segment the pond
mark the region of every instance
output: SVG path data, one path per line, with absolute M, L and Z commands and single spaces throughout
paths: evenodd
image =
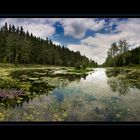
M 122 79 L 115 76 L 110 77 L 106 72 L 106 69 L 102 68 L 95 68 L 94 70 L 82 75 L 71 73 L 64 74 L 66 69 L 58 70 L 52 74 L 48 73 L 52 70 L 35 70 L 31 71 L 27 70 L 21 71 L 15 71 L 11 72 L 10 76 L 17 82 L 23 83 L 18 87 L 24 87 L 27 95 L 22 97 L 18 97 L 22 99 L 17 101 L 1 100 L 0 113 L 0 120 L 3 121 L 140 121 L 140 91 L 139 86 L 134 85 L 133 82 L 128 82 L 127 78 Z

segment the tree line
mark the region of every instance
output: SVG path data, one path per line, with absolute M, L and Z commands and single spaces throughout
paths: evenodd
M 75 52 L 70 50 L 66 47 L 54 44 L 51 39 L 45 38 L 47 39 L 43 39 L 39 37 L 37 37 L 27 31 L 25 32 L 22 26 L 20 27 L 16 27 L 13 25 L 8 25 L 6 22 L 0 29 L 0 63 L 22 64 L 44 64 L 64 66 L 84 67 L 93 67 L 97 66 L 97 63 L 93 60 L 90 59 L 85 56 L 82 56 L 79 51 Z
M 139 46 L 135 48 L 130 50 L 130 46 L 128 42 L 125 40 L 120 40 L 117 46 L 117 43 L 112 43 L 112 44 L 109 50 L 108 49 L 108 54 L 106 60 L 103 64 L 103 66 L 107 66 L 111 67 L 114 66 L 112 67 L 121 66 L 132 66 L 136 64 L 140 64 L 140 46 Z

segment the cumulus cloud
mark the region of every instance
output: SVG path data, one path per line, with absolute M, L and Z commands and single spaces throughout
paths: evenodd
M 84 54 L 88 57 L 91 58 L 96 61 L 100 64 L 104 62 L 106 57 L 107 57 L 107 52 L 113 42 L 117 42 L 121 39 L 126 39 L 128 43 L 129 43 L 131 48 L 129 49 L 137 47 L 139 44 L 140 46 L 140 19 L 130 19 L 123 21 L 114 20 L 113 19 L 112 24 L 117 24 L 117 28 L 115 29 L 115 33 L 111 34 L 107 33 L 107 34 L 96 33 L 95 36 L 91 36 L 81 40 L 81 44 L 78 45 L 74 44 L 70 44 L 68 45 L 69 49 L 76 51 L 80 51 L 82 55 L 83 54 Z
M 80 55 L 84 55 L 91 59 L 97 61 L 95 62 L 102 63 L 103 61 L 102 60 L 104 59 L 105 55 L 103 50 L 101 49 L 103 48 L 98 48 L 98 49 L 93 47 L 82 44 L 76 45 L 78 44 L 69 44 L 68 47 L 69 49 L 75 51 L 75 52 L 78 51 L 82 54 Z
M 54 34 L 55 32 L 55 28 L 47 24 L 37 24 L 33 23 L 28 25 L 23 25 L 24 28 L 35 35 L 39 37 L 45 38 Z
M 64 29 L 64 33 L 65 35 L 69 35 L 75 38 L 76 38 L 80 39 L 84 37 L 85 34 L 88 29 L 95 31 L 101 30 L 104 26 L 105 22 L 104 20 L 96 21 L 96 19 L 86 18 L 64 18 L 62 19 L 58 19 L 58 20 L 62 25 Z
M 104 20 L 96 21 L 96 19 L 86 18 L 4 18 L 0 20 L 0 25 L 2 25 L 6 22 L 10 24 L 13 24 L 19 26 L 23 26 L 25 30 L 29 30 L 30 33 L 31 31 L 34 35 L 39 36 L 43 38 L 47 37 L 45 36 L 50 36 L 55 33 L 55 28 L 53 25 L 57 22 L 58 22 L 63 26 L 64 30 L 64 35 L 68 35 L 73 37 L 79 39 L 83 38 L 85 34 L 88 29 L 92 30 L 97 31 L 103 28 L 104 27 L 105 21 Z
M 53 23 L 50 19 L 36 18 L 2 18 L 0 21 L 0 26 L 3 26 L 6 21 L 9 24 L 14 24 L 16 26 L 22 26 L 26 32 L 28 30 L 29 32 L 38 37 L 41 37 L 45 39 L 45 38 L 54 34 L 55 32 L 55 27 L 53 26 L 54 22 Z

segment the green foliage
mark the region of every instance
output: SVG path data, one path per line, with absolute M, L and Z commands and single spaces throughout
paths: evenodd
M 10 79 L 6 80 L 8 79 L 0 79 L 0 89 L 20 89 L 19 86 L 18 82 L 14 80 Z
M 28 32 L 25 32 L 22 26 L 17 28 L 13 25 L 9 25 L 9 27 L 6 22 L 4 26 L 0 28 L 0 63 L 4 63 L 21 64 L 42 64 L 46 65 L 47 64 L 51 65 L 64 66 L 80 66 L 84 68 L 89 67 L 93 67 L 97 66 L 97 63 L 92 60 L 90 60 L 86 57 L 81 55 L 80 52 L 77 52 L 71 51 L 67 48 L 63 46 L 53 44 L 52 40 L 46 38 L 46 40 L 42 39 L 39 37 L 34 36 L 27 31 Z
M 81 70 L 81 67 L 79 63 L 75 64 L 75 69 L 79 70 L 80 68 Z
M 116 67 L 121 66 L 134 66 L 136 64 L 140 64 L 140 47 L 134 48 L 136 49 L 129 50 L 129 44 L 125 41 L 127 40 L 121 40 L 120 39 L 119 44 L 117 47 L 116 43 L 113 43 L 111 46 L 111 47 L 108 52 L 108 55 L 104 64 L 103 65 L 103 66 L 112 67 L 112 66 L 114 67 L 118 66 Z
M 7 62 L 7 57 L 5 55 L 2 61 L 2 63 L 6 64 Z

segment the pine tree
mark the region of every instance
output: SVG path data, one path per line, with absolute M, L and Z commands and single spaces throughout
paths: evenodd
M 76 66 L 78 65 L 84 67 L 97 65 L 94 61 L 90 61 L 87 57 L 83 56 L 78 52 L 70 51 L 67 47 L 58 45 L 55 45 L 51 39 L 46 38 L 45 40 L 39 37 L 37 37 L 27 31 L 26 34 L 22 26 L 20 28 L 13 25 L 8 25 L 6 22 L 5 24 L 0 30 L 0 62 L 4 63 L 8 63 L 17 64 L 17 63 L 24 64 L 30 63 L 39 64 L 48 64 L 52 65 L 69 66 Z

